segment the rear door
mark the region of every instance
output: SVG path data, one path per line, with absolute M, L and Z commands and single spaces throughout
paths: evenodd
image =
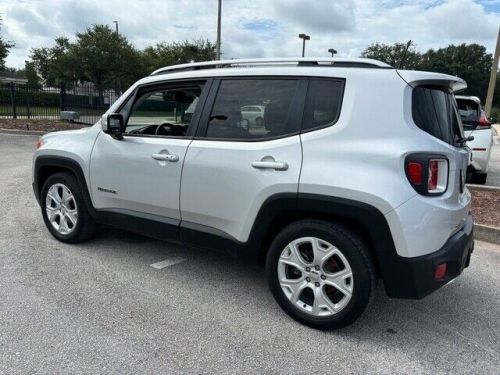
M 181 235 L 187 241 L 193 231 L 207 232 L 242 242 L 246 242 L 257 214 L 266 199 L 276 194 L 288 193 L 293 196 L 297 194 L 302 155 L 299 133 L 307 81 L 293 77 L 287 78 L 253 77 L 224 79 L 215 81 L 203 115 L 197 135 L 189 147 L 185 160 L 182 179 L 180 205 L 182 218 Z M 245 115 L 249 106 L 262 107 L 262 121 L 250 121 Z

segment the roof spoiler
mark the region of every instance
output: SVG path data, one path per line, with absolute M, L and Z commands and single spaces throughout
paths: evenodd
M 413 87 L 420 85 L 434 85 L 446 87 L 450 88 L 454 93 L 457 93 L 463 91 L 467 88 L 467 83 L 462 79 L 458 77 L 450 75 L 438 73 L 430 72 L 419 71 L 401 70 L 397 70 L 398 75 L 409 85 Z

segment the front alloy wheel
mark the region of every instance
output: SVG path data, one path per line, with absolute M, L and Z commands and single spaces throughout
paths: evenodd
M 97 226 L 86 207 L 84 200 L 82 189 L 73 174 L 63 172 L 54 174 L 48 177 L 43 186 L 40 193 L 40 201 L 43 217 L 45 224 L 52 235 L 62 242 L 75 243 L 83 241 L 92 238 L 96 232 Z
M 78 212 L 75 198 L 73 194 L 67 186 L 61 183 L 56 183 L 48 189 L 46 199 L 46 212 L 48 220 L 54 229 L 59 233 L 63 235 L 68 235 L 75 229 L 78 219 Z

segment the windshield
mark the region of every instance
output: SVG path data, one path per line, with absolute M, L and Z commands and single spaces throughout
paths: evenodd
M 457 113 L 456 102 L 452 93 L 442 87 L 434 86 L 419 86 L 413 89 L 412 104 L 412 113 L 414 122 L 417 126 L 431 135 L 443 141 L 452 145 L 458 145 L 457 141 L 463 137 L 462 125 Z

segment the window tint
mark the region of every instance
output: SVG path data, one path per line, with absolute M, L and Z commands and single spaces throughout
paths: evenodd
M 298 80 L 284 79 L 237 79 L 233 80 L 222 80 L 211 113 L 206 136 L 210 138 L 239 139 L 258 139 L 276 137 L 294 133 L 299 130 L 293 128 L 290 113 L 294 96 L 298 85 Z
M 127 124 L 125 132 L 130 135 L 147 135 L 170 136 L 185 136 L 188 130 L 200 96 L 204 85 L 194 85 L 176 88 L 160 89 L 139 94 L 132 108 Z
M 331 125 L 336 122 L 339 116 L 343 95 L 344 82 L 340 80 L 324 80 L 315 79 L 310 80 L 306 105 L 302 127 L 302 130 L 306 130 Z
M 455 100 L 452 94 L 440 88 L 420 86 L 413 89 L 412 104 L 412 113 L 415 124 L 420 128 L 433 136 L 455 146 L 457 138 L 461 137 L 461 123 L 458 118 L 456 108 Z

